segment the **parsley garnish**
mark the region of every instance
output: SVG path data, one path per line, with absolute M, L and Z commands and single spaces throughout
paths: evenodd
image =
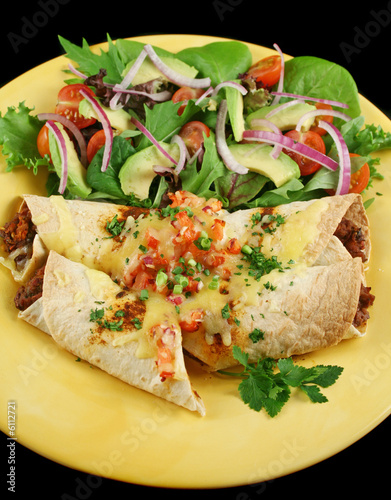
M 266 333 L 258 328 L 255 328 L 249 335 L 249 338 L 253 341 L 251 342 L 256 343 L 260 340 L 263 340 L 264 338 L 264 333 Z
M 104 308 L 100 309 L 98 309 L 92 310 L 91 308 L 90 315 L 90 320 L 91 322 L 96 321 L 96 322 L 100 320 L 104 317 Z
M 256 281 L 260 280 L 263 275 L 269 274 L 272 270 L 277 269 L 282 270 L 282 263 L 278 261 L 276 256 L 266 257 L 261 251 L 260 247 L 250 247 L 247 245 L 244 246 L 248 247 L 244 253 L 242 248 L 243 255 L 243 259 L 249 263 L 248 275 L 253 276 Z
M 229 319 L 230 315 L 230 308 L 228 302 L 221 310 L 222 317 L 225 319 Z
M 270 417 L 275 417 L 290 398 L 292 386 L 298 388 L 306 394 L 313 403 L 323 403 L 329 401 L 320 391 L 319 387 L 326 388 L 334 384 L 343 371 L 342 367 L 331 365 L 319 365 L 308 368 L 294 364 L 292 358 L 279 359 L 277 362 L 272 358 L 259 359 L 257 363 L 248 363 L 248 353 L 243 353 L 238 346 L 233 346 L 233 356 L 245 369 L 239 373 L 225 372 L 220 369 L 220 373 L 233 376 L 237 376 L 243 379 L 239 385 L 238 389 L 243 402 L 258 413 L 263 407 Z M 275 372 L 275 367 L 280 370 Z
M 134 325 L 137 330 L 140 330 L 142 327 L 142 323 L 140 319 L 139 318 L 135 318 L 131 320 L 131 321 Z
M 125 221 L 121 222 L 118 221 L 118 215 L 116 214 L 111 221 L 107 221 L 106 228 L 106 229 L 112 236 L 110 237 L 114 237 L 119 235 L 122 231 Z

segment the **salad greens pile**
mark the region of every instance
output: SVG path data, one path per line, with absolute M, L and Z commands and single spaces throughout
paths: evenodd
M 322 166 L 315 174 L 290 179 L 278 188 L 271 180 L 265 183 L 264 176 L 254 171 L 239 175 L 228 168 L 217 151 L 215 132 L 218 106 L 228 90 L 223 88 L 211 98 L 189 100 L 183 114 L 178 113 L 181 103 L 174 103 L 171 99 L 151 105 L 147 100 L 133 99 L 127 109 L 130 116 L 136 117 L 156 140 L 169 143 L 185 124 L 193 120 L 201 121 L 211 129 L 210 136 L 205 138 L 201 160 L 188 162 L 176 178 L 158 174 L 152 184 L 148 198 L 143 200 L 123 192 L 119 178 L 121 168 L 129 157 L 151 145 L 150 139 L 138 130 L 125 131 L 113 137 L 110 161 L 106 171 L 101 170 L 104 147 L 100 149 L 88 166 L 86 179 L 91 189 L 87 199 L 101 199 L 121 203 L 157 207 L 162 205 L 166 189 L 184 189 L 204 198 L 216 197 L 229 209 L 276 205 L 298 200 L 307 200 L 324 196 L 327 189 L 335 189 L 339 174 Z M 376 167 L 380 162 L 369 155 L 382 149 L 391 147 L 391 134 L 380 127 L 366 124 L 361 112 L 357 87 L 348 71 L 332 62 L 313 57 L 301 56 L 286 61 L 284 71 L 284 92 L 345 103 L 348 107 L 346 113 L 352 118 L 347 122 L 337 118 L 333 122 L 339 129 L 350 152 L 362 155 L 361 162 L 368 162 L 371 174 L 369 186 L 373 178 L 382 178 Z M 67 56 L 77 66 L 76 71 L 67 70 L 65 83 L 84 83 L 83 75 L 88 77 L 88 83 L 95 88 L 96 96 L 104 103 L 105 93 L 110 87 L 121 82 L 130 65 L 139 55 L 144 45 L 138 41 L 119 39 L 114 43 L 108 35 L 108 49 L 95 54 L 84 39 L 80 47 L 59 36 L 60 42 Z M 8 171 L 23 165 L 35 173 L 41 167 L 48 168 L 50 173 L 47 185 L 48 195 L 58 191 L 59 178 L 47 156 L 43 157 L 38 153 L 37 136 L 44 123 L 22 101 L 18 107 L 9 107 L 4 116 L 0 116 L 0 140 Z M 177 59 L 198 70 L 197 78 L 209 77 L 213 88 L 222 82 L 233 81 L 244 83 L 241 79 L 253 62 L 249 48 L 243 43 L 235 41 L 212 42 L 202 47 L 187 48 L 174 54 L 154 46 L 155 53 L 160 57 Z M 252 88 L 243 99 L 244 120 L 250 112 L 272 103 L 271 89 Z M 327 155 L 338 161 L 338 153 L 331 137 L 325 136 Z M 228 119 L 227 124 L 227 144 L 235 143 Z M 68 188 L 62 195 L 69 198 L 76 197 Z M 289 97 L 281 97 L 280 104 L 289 101 Z M 167 81 L 164 89 L 175 90 Z

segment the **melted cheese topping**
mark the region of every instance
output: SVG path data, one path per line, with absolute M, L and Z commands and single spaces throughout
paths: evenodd
M 319 225 L 322 213 L 327 210 L 329 204 L 324 200 L 317 200 L 312 203 L 304 210 L 292 214 L 286 219 L 285 223 L 280 225 L 275 233 L 271 234 L 265 234 L 262 241 L 262 251 L 266 256 L 276 255 L 282 262 L 286 263 L 292 260 L 296 263 L 304 262 L 306 258 L 306 250 L 309 244 L 317 239 L 320 233 Z
M 149 263 L 144 257 L 155 258 L 159 255 L 165 261 L 164 268 L 169 275 L 182 257 L 183 261 L 202 259 L 195 253 L 178 253 L 179 246 L 175 243 L 185 237 L 188 226 L 180 227 L 169 217 L 162 218 L 154 212 L 141 216 L 136 220 L 132 216 L 127 218 L 119 235 L 112 237 L 108 234 L 94 242 L 90 251 L 82 250 L 79 244 L 79 230 L 74 225 L 71 213 L 64 199 L 59 196 L 52 196 L 51 201 L 60 222 L 60 228 L 57 232 L 41 234 L 46 246 L 75 261 L 83 261 L 91 268 L 86 273 L 93 296 L 101 302 L 116 295 L 122 288 L 112 281 L 128 284 L 131 274 L 137 275 L 141 262 L 148 271 L 148 266 L 156 273 L 159 267 L 153 260 Z M 143 358 L 157 356 L 157 347 L 152 332 L 157 323 L 169 325 L 180 332 L 179 323 L 193 311 L 203 310 L 202 322 L 207 344 L 213 344 L 215 334 L 219 334 L 225 346 L 231 345 L 231 332 L 236 312 L 246 307 L 258 305 L 262 294 L 269 283 L 276 287 L 284 270 L 276 269 L 256 280 L 249 273 L 249 264 L 243 261 L 243 254 L 231 254 L 225 250 L 229 239 L 234 236 L 228 223 L 220 240 L 214 241 L 214 248 L 211 257 L 220 253 L 224 255 L 224 263 L 216 265 L 210 275 L 206 276 L 199 272 L 196 275 L 203 286 L 182 298 L 179 306 L 166 299 L 170 292 L 165 288 L 164 293 L 150 290 L 145 315 L 140 328 L 115 337 L 113 346 L 121 346 L 129 342 L 138 342 L 137 356 Z M 319 237 L 319 224 L 322 214 L 329 206 L 324 200 L 317 200 L 303 210 L 292 214 L 272 232 L 259 231 L 257 237 L 251 235 L 254 226 L 246 228 L 245 235 L 248 242 L 257 241 L 263 254 L 268 258 L 275 257 L 285 266 L 293 261 L 299 272 L 306 264 L 306 252 L 309 245 Z M 192 208 L 191 227 L 199 232 L 204 231 L 212 237 L 217 213 L 206 214 L 201 207 Z M 150 246 L 150 236 L 158 241 L 155 251 Z M 210 287 L 215 276 L 219 277 L 219 287 Z M 139 290 L 134 292 L 134 300 L 138 300 Z M 228 307 L 229 315 L 222 312 Z M 175 276 L 170 275 L 173 285 Z
M 66 203 L 65 199 L 61 196 L 51 196 L 50 199 L 52 205 L 58 217 L 60 226 L 58 230 L 50 233 L 48 232 L 44 232 L 40 233 L 41 238 L 48 249 L 53 250 L 62 255 L 74 261 L 80 261 L 82 257 L 82 252 L 78 240 L 78 230 L 75 226 L 72 219 L 72 215 Z M 42 213 L 37 219 L 42 224 L 45 218 Z

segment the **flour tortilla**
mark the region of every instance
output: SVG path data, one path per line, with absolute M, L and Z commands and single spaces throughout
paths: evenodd
M 351 326 L 357 309 L 363 272 L 361 258 L 355 258 L 327 266 L 315 266 L 302 269 L 294 269 L 278 274 L 270 274 L 270 281 L 277 287 L 273 290 L 266 290 L 261 293 L 257 304 L 243 307 L 239 304 L 231 303 L 230 319 L 220 331 L 211 338 L 204 329 L 205 322 L 213 330 L 208 317 L 197 331 L 184 333 L 183 346 L 186 351 L 199 360 L 210 370 L 224 369 L 237 364 L 232 353 L 232 347 L 236 345 L 249 354 L 249 362 L 255 362 L 261 357 L 280 358 L 303 354 L 332 346 L 351 336 Z M 257 329 L 262 333 L 262 338 L 254 343 L 248 334 Z
M 324 264 L 352 258 L 342 244 L 334 234 L 341 220 L 345 218 L 361 229 L 364 244 L 363 255 L 363 262 L 368 263 L 370 258 L 371 248 L 369 221 L 363 205 L 361 194 L 350 194 L 336 196 L 327 196 L 323 198 L 307 201 L 295 202 L 275 207 L 263 207 L 237 211 L 225 217 L 232 233 L 243 243 L 250 243 L 257 238 L 249 236 L 258 230 L 259 224 L 253 224 L 253 216 L 260 214 L 267 220 L 267 213 L 275 216 L 279 215 L 284 219 L 284 223 L 270 237 L 270 245 L 278 255 L 285 230 L 291 221 L 295 224 L 301 223 L 303 227 L 297 227 L 296 237 L 300 238 L 300 229 L 308 229 L 307 241 L 303 248 L 300 257 L 301 261 L 309 265 Z M 310 212 L 312 217 L 301 217 Z
M 61 196 L 44 197 L 25 194 L 24 199 L 30 210 L 40 239 L 47 251 L 53 250 L 75 261 L 101 270 L 111 275 L 115 279 L 120 279 L 126 271 L 125 266 L 113 268 L 113 253 L 117 252 L 121 245 L 116 238 L 111 239 L 106 227 L 107 223 L 117 216 L 119 220 L 133 221 L 144 216 L 142 209 L 109 203 L 78 200 L 64 200 Z M 270 246 L 277 255 L 284 243 L 284 235 L 290 223 L 297 224 L 298 215 L 303 216 L 301 223 L 310 228 L 305 244 L 300 252 L 300 260 L 307 265 L 313 265 L 331 263 L 352 258 L 333 234 L 344 217 L 352 221 L 359 228 L 364 239 L 364 261 L 368 265 L 371 248 L 369 224 L 360 194 L 349 194 L 340 196 L 328 196 L 319 200 L 292 203 L 280 206 L 242 210 L 232 213 L 221 210 L 216 216 L 225 221 L 225 242 L 230 238 L 237 238 L 243 244 L 257 244 L 257 237 L 251 235 L 259 229 L 259 224 L 254 226 L 251 218 L 256 214 L 280 214 L 285 221 L 269 239 Z M 42 260 L 42 249 L 34 251 L 29 267 L 29 273 Z M 304 217 L 312 209 L 311 220 Z M 286 239 L 286 245 L 293 243 Z
M 94 271 L 91 276 L 91 270 L 82 264 L 73 262 L 51 250 L 46 264 L 42 297 L 20 314 L 20 317 L 50 334 L 54 341 L 66 350 L 128 384 L 151 393 L 185 408 L 197 412 L 203 416 L 206 412 L 201 399 L 191 386 L 184 362 L 180 330 L 167 312 L 166 318 L 157 316 L 155 323 L 165 328 L 167 326 L 175 336 L 175 347 L 173 348 L 175 372 L 174 377 L 161 380 L 160 371 L 157 366 L 157 351 L 156 342 L 149 332 L 138 331 L 131 320 L 139 318 L 141 322 L 145 319 L 145 306 L 132 292 L 125 292 L 100 271 Z M 97 309 L 109 311 L 111 321 L 117 321 L 122 318 L 114 316 L 116 311 L 127 311 L 122 331 L 113 331 L 91 321 L 91 312 Z

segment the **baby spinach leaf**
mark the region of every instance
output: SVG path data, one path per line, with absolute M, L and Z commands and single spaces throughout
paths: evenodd
M 178 110 L 181 104 L 182 103 L 174 103 L 170 100 L 153 107 L 152 109 L 145 107 L 145 126 L 157 141 L 169 142 L 173 135 L 177 134 L 183 125 L 189 121 L 191 117 L 199 111 L 199 107 L 194 104 L 194 101 L 189 101 L 182 115 L 178 115 Z M 137 147 L 138 150 L 142 149 L 151 145 L 150 140 L 144 135 Z
M 357 86 L 353 78 L 347 70 L 338 64 L 320 58 L 309 56 L 300 56 L 289 60 L 285 63 L 284 91 L 311 97 L 335 100 L 347 104 L 349 108 L 343 111 L 353 118 L 360 116 L 360 106 Z
M 215 86 L 219 83 L 228 80 L 236 79 L 239 74 L 243 73 L 248 69 L 252 62 L 252 56 L 250 50 L 245 44 L 235 41 L 224 41 L 220 42 L 215 42 L 199 47 L 193 47 L 185 49 L 175 55 L 184 62 L 199 69 L 199 77 L 207 77 L 211 78 L 211 85 Z
M 87 171 L 87 183 L 95 190 L 104 193 L 119 199 L 125 199 L 126 197 L 122 190 L 118 176 L 120 170 L 126 159 L 133 154 L 134 154 L 135 150 L 128 140 L 120 136 L 115 136 L 113 142 L 113 146 L 110 161 L 107 169 L 103 173 L 101 169 L 104 150 L 104 147 L 97 152 L 90 164 Z
M 224 164 L 218 155 L 215 142 L 214 134 L 211 130 L 210 136 L 205 138 L 204 144 L 205 150 L 201 167 L 198 171 L 196 162 L 186 166 L 180 174 L 182 189 L 189 191 L 199 196 L 207 198 L 218 195 L 213 189 L 213 183 L 227 173 L 227 170 Z

